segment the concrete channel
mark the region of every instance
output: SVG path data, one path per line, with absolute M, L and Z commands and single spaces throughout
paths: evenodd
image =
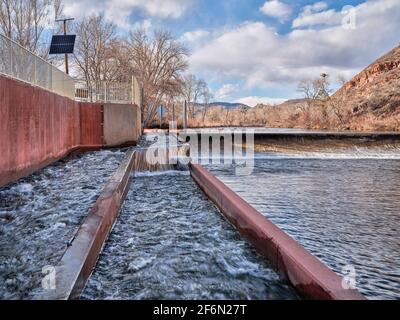
M 298 243 L 247 203 L 201 165 L 189 164 L 190 175 L 200 188 L 215 205 L 221 213 L 238 231 L 247 240 L 267 259 L 270 264 L 282 277 L 288 281 L 301 297 L 309 299 L 361 300 L 366 298 L 356 290 L 349 290 L 343 289 L 341 277 L 336 274 L 306 250 Z M 97 260 L 117 219 L 118 215 L 127 193 L 133 172 L 139 168 L 146 171 L 143 161 L 146 149 L 129 151 L 120 166 L 104 189 L 96 203 L 89 212 L 85 220 L 79 229 L 71 245 L 67 250 L 56 269 L 56 290 L 48 291 L 40 298 L 45 299 L 78 299 L 81 295 L 94 268 Z M 172 166 L 168 169 L 173 169 L 177 166 Z M 152 172 L 156 168 L 151 167 Z M 165 155 L 170 156 L 167 151 Z

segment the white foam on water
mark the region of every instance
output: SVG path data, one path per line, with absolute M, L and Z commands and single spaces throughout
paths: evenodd
M 162 176 L 166 175 L 175 176 L 185 176 L 190 175 L 190 172 L 188 171 L 168 170 L 164 171 L 149 171 L 139 172 L 135 172 L 131 175 L 135 178 L 147 177 Z
M 304 150 L 294 151 L 276 151 L 254 152 L 254 159 L 266 160 L 283 159 L 326 159 L 339 160 L 343 159 L 347 160 L 356 159 L 400 160 L 400 148 L 365 148 L 355 147 L 350 149 L 332 149 L 328 151 L 308 151 Z M 251 159 L 253 155 L 245 156 L 225 156 L 223 155 L 214 157 L 210 154 L 205 154 L 192 158 L 198 163 L 205 163 L 208 161 L 211 163 L 216 163 L 219 161 L 245 161 Z
M 31 193 L 33 189 L 33 186 L 31 184 L 27 183 L 20 183 L 22 184 L 18 184 L 13 187 L 13 190 L 18 193 Z
M 342 160 L 360 159 L 395 160 L 400 160 L 400 151 L 395 151 L 391 152 L 386 150 L 382 152 L 376 151 L 360 150 L 358 151 L 344 151 L 340 152 L 336 151 L 328 152 L 309 152 L 287 153 L 273 152 L 259 153 L 255 155 L 255 159 L 263 159 L 267 160 L 280 159 L 320 159 Z

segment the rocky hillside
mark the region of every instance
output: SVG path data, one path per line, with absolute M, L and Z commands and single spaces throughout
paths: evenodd
M 333 95 L 332 100 L 336 104 L 342 109 L 342 112 L 348 115 L 350 119 L 350 126 L 354 126 L 358 129 L 375 130 L 400 130 L 400 45 L 373 63 L 356 76 Z
M 400 131 L 400 45 L 373 63 L 357 75 L 330 97 L 324 100 L 312 100 L 300 99 L 287 101 L 277 106 L 259 105 L 253 108 L 211 108 L 204 119 L 196 122 L 196 126 L 257 126 L 338 130 L 377 131 Z
M 303 99 L 288 101 L 276 107 L 264 106 L 257 106 L 264 109 L 266 126 L 274 127 L 290 127 L 337 130 L 382 131 L 400 131 L 400 45 L 366 68 L 347 83 L 328 99 L 324 101 L 315 101 L 308 103 Z M 311 104 L 311 107 L 304 107 Z

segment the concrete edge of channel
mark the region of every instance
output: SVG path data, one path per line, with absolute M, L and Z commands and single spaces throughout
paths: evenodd
M 301 245 L 270 221 L 201 165 L 195 164 L 189 164 L 190 172 L 193 179 L 214 204 L 218 207 L 221 212 L 236 229 L 255 246 L 257 250 L 267 258 L 276 271 L 286 278 L 301 296 L 307 299 L 326 300 L 363 300 L 367 299 L 357 289 L 345 289 L 342 285 L 342 278 L 310 253 Z
M 96 202 L 89 211 L 82 224 L 79 228 L 71 244 L 65 252 L 60 262 L 55 268 L 55 290 L 47 290 L 37 299 L 44 300 L 65 300 L 78 299 L 86 285 L 103 247 L 119 214 L 122 205 L 127 193 L 131 179 L 131 174 L 134 164 L 135 150 L 129 150 L 117 170 L 105 186 Z

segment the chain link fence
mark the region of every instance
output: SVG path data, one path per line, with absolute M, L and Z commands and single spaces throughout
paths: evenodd
M 43 59 L 29 51 L 10 39 L 0 34 L 0 73 L 38 86 L 64 96 L 74 99 L 75 93 L 75 80 L 63 72 Z

